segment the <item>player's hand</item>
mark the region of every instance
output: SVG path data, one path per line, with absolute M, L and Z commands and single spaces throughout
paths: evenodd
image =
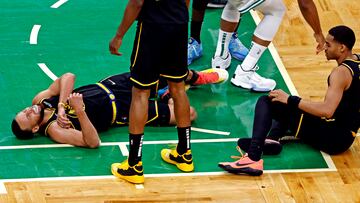
M 270 97 L 272 102 L 276 102 L 274 101 L 280 102 L 286 104 L 287 104 L 287 102 L 289 95 L 282 90 L 281 89 L 277 89 L 277 90 L 270 91 L 269 96 Z
M 76 111 L 74 112 L 79 112 L 83 110 L 84 105 L 83 101 L 83 97 L 82 94 L 78 93 L 74 93 L 70 94 L 70 95 L 68 99 L 69 101 L 69 105 Z
M 57 121 L 56 119 L 58 125 L 63 128 L 70 128 L 70 122 L 66 115 L 64 106 L 63 105 L 59 105 L 57 115 L 58 113 L 57 117 Z
M 325 49 L 325 38 L 323 34 L 321 32 L 320 34 L 314 33 L 314 37 L 317 43 L 316 52 L 316 54 L 318 54 Z
M 120 56 L 123 54 L 118 51 L 122 43 L 122 38 L 116 36 L 110 41 L 109 46 L 109 50 L 111 54 Z

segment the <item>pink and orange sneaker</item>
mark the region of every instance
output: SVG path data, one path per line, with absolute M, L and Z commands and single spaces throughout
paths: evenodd
M 226 70 L 222 69 L 218 69 L 210 68 L 212 69 L 208 69 L 198 72 L 199 76 L 199 78 L 195 81 L 193 85 L 200 85 L 211 84 L 222 83 L 228 80 L 228 73 Z
M 240 174 L 247 174 L 253 176 L 259 176 L 263 174 L 263 160 L 261 159 L 258 161 L 254 161 L 249 158 L 247 154 L 240 156 L 240 159 L 234 162 L 221 162 L 217 165 L 221 168 L 229 172 L 229 173 Z

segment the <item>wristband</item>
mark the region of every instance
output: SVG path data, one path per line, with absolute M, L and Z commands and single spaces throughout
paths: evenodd
M 299 102 L 300 104 L 301 99 L 300 97 L 291 95 L 291 96 L 288 97 L 287 103 L 290 108 L 294 109 L 298 108 Z

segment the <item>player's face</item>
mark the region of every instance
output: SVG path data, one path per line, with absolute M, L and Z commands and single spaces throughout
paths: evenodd
M 325 54 L 327 59 L 329 60 L 333 59 L 337 59 L 341 54 L 341 44 L 339 42 L 335 41 L 333 36 L 329 34 L 328 34 L 325 39 L 326 42 L 325 47 Z
M 34 105 L 24 109 L 24 110 L 18 113 L 15 118 L 19 125 L 22 130 L 31 130 L 42 121 L 43 118 L 41 106 L 39 105 Z

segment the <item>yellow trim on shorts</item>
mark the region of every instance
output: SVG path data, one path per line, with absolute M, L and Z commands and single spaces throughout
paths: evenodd
M 142 31 L 142 23 L 140 23 L 140 29 L 139 27 L 140 30 L 139 31 L 137 44 L 136 51 L 133 63 L 131 66 L 131 67 L 135 67 L 134 66 L 136 62 L 139 48 L 141 35 Z
M 95 83 L 104 90 L 108 95 L 111 101 L 111 102 L 113 113 L 111 124 L 114 124 L 116 120 L 117 110 L 115 99 L 115 95 L 104 85 L 100 83 Z
M 158 118 L 158 106 L 157 101 L 153 101 L 155 102 L 155 107 L 156 115 L 151 119 L 146 122 L 146 124 L 149 123 Z
M 159 75 L 166 78 L 168 78 L 178 79 L 186 77 L 188 74 L 188 72 L 183 75 L 181 76 L 173 76 L 162 74 Z
M 156 81 L 148 84 L 144 84 L 138 81 L 131 77 L 130 76 L 130 80 L 140 85 L 141 86 L 146 87 L 151 86 L 159 82 L 159 80 Z
M 298 126 L 295 136 L 296 139 L 299 133 L 303 118 L 304 114 L 301 114 L 300 120 Z

